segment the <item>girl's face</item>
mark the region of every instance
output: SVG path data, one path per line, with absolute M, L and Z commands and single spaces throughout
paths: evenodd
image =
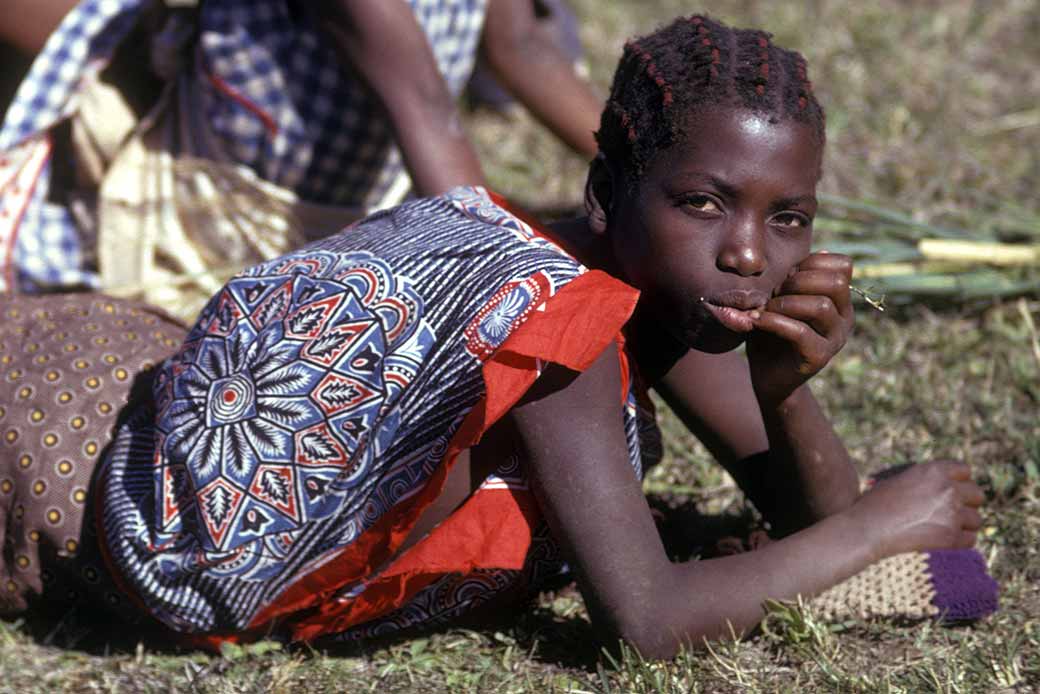
M 791 270 L 809 255 L 813 220 L 817 207 L 815 193 L 823 152 L 810 126 L 788 119 L 770 122 L 770 115 L 737 108 L 717 107 L 698 112 L 687 122 L 686 139 L 656 154 L 632 194 L 621 192 L 610 215 L 607 229 L 615 260 L 626 280 L 642 291 L 641 301 L 672 335 L 688 346 L 707 352 L 729 351 L 739 345 L 745 337 L 728 307 L 744 310 L 763 307 Z

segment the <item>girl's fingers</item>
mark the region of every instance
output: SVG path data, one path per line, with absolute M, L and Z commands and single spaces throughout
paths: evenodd
M 807 323 L 821 336 L 829 339 L 836 336 L 839 340 L 845 339 L 842 330 L 846 323 L 831 299 L 823 295 L 799 295 L 783 295 L 772 298 L 767 304 L 765 310 L 776 313 Z
M 982 505 L 985 500 L 984 492 L 973 482 L 969 481 L 967 482 L 961 482 L 957 483 L 958 493 L 963 503 L 971 507 L 977 507 Z
M 832 302 L 841 316 L 847 320 L 851 321 L 853 311 L 848 277 L 844 273 L 814 269 L 803 270 L 800 266 L 798 271 L 791 275 L 782 283 L 777 292 L 777 296 L 788 295 L 816 295 L 828 297 Z
M 947 466 L 949 475 L 951 479 L 959 481 L 972 481 L 971 468 L 968 464 L 962 461 L 953 461 L 948 460 L 944 461 L 936 461 Z
M 798 294 L 802 293 L 831 295 L 843 293 L 848 291 L 848 283 L 842 274 L 824 270 L 812 269 L 804 270 L 800 268 L 786 277 L 778 289 L 778 293 L 785 293 Z
M 819 362 L 819 369 L 823 366 L 832 354 L 828 340 L 821 335 L 806 322 L 778 313 L 770 311 L 761 311 L 758 319 L 755 320 L 755 328 L 796 345 L 799 352 L 806 361 L 813 362 Z
M 798 270 L 821 270 L 838 273 L 844 276 L 847 281 L 851 280 L 853 264 L 852 259 L 848 256 L 843 254 L 823 252 L 818 252 L 810 255 L 798 265 Z
M 980 513 L 974 508 L 967 507 L 960 510 L 960 519 L 961 529 L 976 531 L 982 526 L 982 519 Z

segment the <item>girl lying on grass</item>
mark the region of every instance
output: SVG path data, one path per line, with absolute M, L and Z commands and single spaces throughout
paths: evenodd
M 131 616 L 146 614 L 198 644 L 272 635 L 324 644 L 451 622 L 527 594 L 566 565 L 573 571 L 595 625 L 608 642 L 621 637 L 648 656 L 669 656 L 682 646 L 753 627 L 763 616 L 763 601 L 819 593 L 893 554 L 973 546 L 983 497 L 965 465 L 941 460 L 919 465 L 862 493 L 846 451 L 810 393 L 808 382 L 841 349 L 853 325 L 848 257 L 809 250 L 824 141 L 824 115 L 811 90 L 803 57 L 773 45 L 768 34 L 691 16 L 626 45 L 597 136 L 601 151 L 590 167 L 585 218 L 541 228 L 481 188 L 461 188 L 382 212 L 296 253 L 245 270 L 214 296 L 175 352 L 178 327 L 147 309 L 90 296 L 8 300 L 0 342 L 8 381 L 32 391 L 9 399 L 5 415 L 6 567 L 12 607 L 50 596 L 90 594 Z M 646 388 L 655 388 L 738 481 L 780 539 L 750 553 L 679 564 L 668 560 L 640 485 L 643 470 L 652 460 L 652 421 Z M 166 353 L 169 357 L 130 389 L 129 376 Z M 112 439 L 106 434 L 117 403 L 127 398 Z

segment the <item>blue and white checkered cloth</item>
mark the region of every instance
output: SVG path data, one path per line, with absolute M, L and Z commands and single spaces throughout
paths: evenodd
M 8 109 L 0 135 L 0 150 L 5 150 L 44 132 L 75 109 L 77 88 L 84 77 L 100 69 L 106 64 L 114 49 L 130 29 L 145 4 L 145 0 L 87 0 L 71 11 L 52 36 L 36 59 Z M 96 277 L 86 266 L 80 235 L 67 207 L 48 201 L 52 166 L 47 162 L 35 184 L 32 196 L 19 225 L 14 249 L 15 281 L 23 291 L 83 285 L 94 287 L 97 283 Z
M 288 189 L 306 201 L 367 208 L 385 200 L 388 190 L 404 170 L 400 154 L 392 142 L 390 128 L 365 88 L 342 67 L 332 46 L 321 36 L 301 3 L 294 0 L 201 0 L 198 41 L 193 64 L 184 67 L 197 82 L 208 120 L 220 145 L 232 159 L 254 170 L 261 178 Z M 102 69 L 151 0 L 84 0 L 69 13 L 39 55 L 9 109 L 0 134 L 0 151 L 39 135 L 75 111 L 77 92 L 84 79 Z M 97 286 L 97 278 L 90 266 L 90 255 L 68 209 L 51 200 L 49 165 L 37 182 L 32 200 L 21 222 L 14 255 L 20 289 L 27 291 L 78 285 Z M 488 0 L 407 0 L 429 41 L 440 70 L 454 96 L 460 94 L 473 69 Z

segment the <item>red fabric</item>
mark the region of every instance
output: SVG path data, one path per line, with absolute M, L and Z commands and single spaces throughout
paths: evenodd
M 590 366 L 611 341 L 623 344 L 620 330 L 634 309 L 638 294 L 634 289 L 600 271 L 591 271 L 573 280 L 545 304 L 545 310 L 537 312 L 509 337 L 484 367 L 484 378 L 487 388 L 485 415 L 488 426 L 507 412 L 537 379 L 536 360 L 557 363 L 576 371 L 583 371 Z M 627 362 L 622 355 L 622 380 L 627 382 Z M 627 383 L 623 382 L 623 395 L 627 391 Z
M 521 569 L 525 561 L 531 532 L 539 517 L 535 502 L 531 494 L 525 491 L 505 489 L 482 489 L 477 492 L 427 537 L 402 555 L 358 596 L 341 604 L 330 602 L 323 605 L 310 617 L 294 624 L 293 635 L 294 640 L 308 641 L 326 633 L 335 633 L 387 613 L 403 605 L 419 591 L 443 575 L 449 573 L 467 574 L 478 568 Z

